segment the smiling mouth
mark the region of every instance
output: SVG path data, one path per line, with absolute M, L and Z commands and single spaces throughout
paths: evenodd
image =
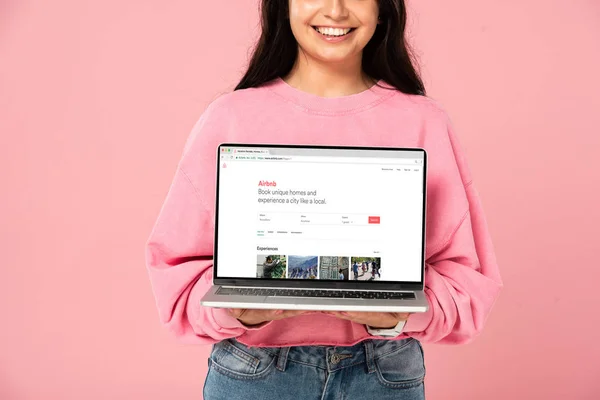
M 322 35 L 326 37 L 342 37 L 347 35 L 356 29 L 357 28 L 339 28 L 323 27 L 313 26 L 313 29 Z

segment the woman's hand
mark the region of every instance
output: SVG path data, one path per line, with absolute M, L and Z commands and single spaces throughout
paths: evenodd
M 274 320 L 278 320 L 295 316 L 307 313 L 307 311 L 287 310 L 272 310 L 250 309 L 229 309 L 228 311 L 230 315 L 237 319 L 246 326 L 251 327 L 259 325 Z
M 397 313 L 375 312 L 325 312 L 325 314 L 352 321 L 356 323 L 363 324 L 375 329 L 389 329 L 393 328 L 401 321 L 406 321 L 410 314 L 408 313 Z

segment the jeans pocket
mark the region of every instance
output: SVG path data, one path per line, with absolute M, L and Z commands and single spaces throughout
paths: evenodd
M 398 341 L 392 341 L 380 348 L 380 355 L 376 355 L 375 362 L 376 370 L 378 378 L 381 384 L 387 387 L 396 388 L 409 388 L 419 386 L 424 382 L 425 374 L 425 367 L 422 347 L 417 340 L 411 338 Z
M 220 342 L 214 345 L 210 357 L 210 366 L 217 371 L 230 377 L 237 379 L 259 379 L 265 376 L 274 368 L 275 358 L 275 354 L 271 351 L 256 347 L 250 348 L 232 339 L 228 339 Z

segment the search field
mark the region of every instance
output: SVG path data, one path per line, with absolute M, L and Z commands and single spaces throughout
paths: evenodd
M 380 224 L 380 217 L 366 214 L 320 213 L 303 213 L 281 212 L 260 212 L 258 215 L 258 224 L 269 224 L 274 226 L 278 226 L 327 225 L 365 226 L 371 224 Z

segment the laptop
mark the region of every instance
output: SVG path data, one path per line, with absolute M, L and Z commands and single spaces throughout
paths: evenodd
M 217 167 L 213 285 L 200 302 L 203 306 L 225 308 L 342 311 L 405 312 L 427 312 L 428 304 L 424 291 L 427 155 L 424 149 L 247 144 L 221 144 L 217 150 Z

